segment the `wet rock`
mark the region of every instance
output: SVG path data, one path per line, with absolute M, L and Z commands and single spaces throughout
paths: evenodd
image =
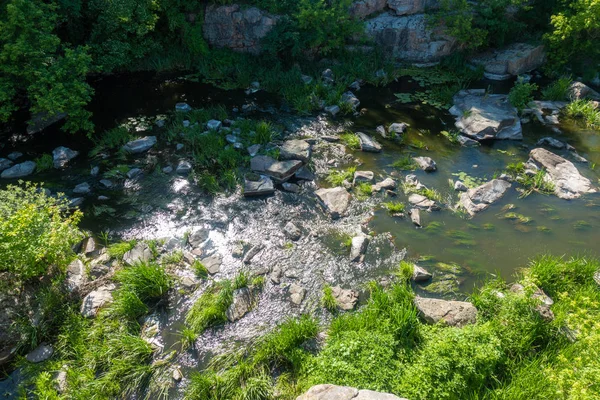
M 13 162 L 11 160 L 4 158 L 0 158 L 0 172 L 1 172 L 9 168 L 13 165 Z
M 261 145 L 259 144 L 254 144 L 256 145 L 249 146 L 247 149 L 248 152 L 251 157 L 253 157 L 257 155 L 261 148 Z
M 566 143 L 563 142 L 558 140 L 551 137 L 545 137 L 541 139 L 536 143 L 536 146 L 548 146 L 557 149 L 562 149 L 566 147 Z
M 12 161 L 15 161 L 23 156 L 23 153 L 16 151 L 14 152 L 10 152 L 12 153 L 8 154 L 7 158 Z
M 387 0 L 359 0 L 352 3 L 349 9 L 349 14 L 356 18 L 363 18 L 372 14 L 378 12 L 382 11 L 386 6 Z
M 361 146 L 361 150 L 365 152 L 381 152 L 382 147 L 379 143 L 369 136 L 361 132 L 355 132 L 358 137 L 360 141 Z
M 162 172 L 166 174 L 171 174 L 173 171 L 173 167 L 171 166 L 167 166 L 163 168 L 162 167 Z
M 406 16 L 396 16 L 390 13 L 383 13 L 365 22 L 365 34 L 392 56 L 405 62 L 430 62 L 437 61 L 453 52 L 457 43 L 455 39 L 447 35 L 443 27 L 434 27 L 427 23 L 427 15 L 421 14 Z
M 300 239 L 302 235 L 302 234 L 299 228 L 291 222 L 289 222 L 285 225 L 284 230 L 284 232 L 287 237 L 291 240 L 296 241 Z
M 206 229 L 201 228 L 197 228 L 192 231 L 193 232 L 189 235 L 188 240 L 189 243 L 192 248 L 197 248 L 201 246 L 209 237 L 210 232 Z
M 252 298 L 250 290 L 246 287 L 239 289 L 235 290 L 233 294 L 233 302 L 229 307 L 226 312 L 227 317 L 230 322 L 234 322 L 240 319 L 247 313 L 251 310 L 252 306 Z
M 32 363 L 39 363 L 47 360 L 53 355 L 54 351 L 53 346 L 45 344 L 41 344 L 35 349 L 29 353 L 25 356 L 26 360 Z
M 291 300 L 293 304 L 300 305 L 302 302 L 304 298 L 306 293 L 306 289 L 294 283 L 293 283 L 289 286 L 288 291 Z
M 439 299 L 425 298 L 417 296 L 415 299 L 415 305 L 420 314 L 425 321 L 430 324 L 435 324 L 443 320 L 447 325 L 452 326 L 461 327 L 465 325 L 475 323 L 477 316 L 477 310 L 470 302 L 448 301 Z
M 288 140 L 283 143 L 280 147 L 280 160 L 299 160 L 307 164 L 311 155 L 311 145 L 307 141 L 303 140 Z
M 382 190 L 395 190 L 397 186 L 396 182 L 391 178 L 385 178 L 383 181 L 379 182 L 372 186 L 372 190 L 375 192 L 379 192 Z
M 463 135 L 459 135 L 457 139 L 458 139 L 459 144 L 464 147 L 476 147 L 481 146 L 479 142 L 473 139 L 467 137 Z
M 359 297 L 357 292 L 353 290 L 347 289 L 343 289 L 339 286 L 331 287 L 332 293 L 336 301 L 339 308 L 346 311 L 353 310 L 358 302 Z
M 297 185 L 297 184 L 286 182 L 285 182 L 282 184 L 282 188 L 286 191 L 292 193 L 299 193 L 300 191 L 300 186 Z
M 461 206 L 472 216 L 488 208 L 492 204 L 501 198 L 511 186 L 511 183 L 504 180 L 495 179 L 471 190 L 470 188 L 467 192 L 462 193 L 460 198 L 459 205 Z
M 172 374 L 172 378 L 175 382 L 179 382 L 183 380 L 183 375 L 179 367 L 175 367 L 173 370 Z
M 53 164 L 54 168 L 59 169 L 64 168 L 70 160 L 76 157 L 80 153 L 63 146 L 61 146 L 54 149 L 52 153 L 53 157 Z
M 600 100 L 600 94 L 588 86 L 581 82 L 575 81 L 571 83 L 571 84 L 568 90 L 568 97 L 572 100 L 579 100 L 583 99 Z
M 360 102 L 358 98 L 350 91 L 343 93 L 341 97 L 341 102 L 348 105 L 350 107 L 355 111 L 360 104 Z
M 345 215 L 350 203 L 351 195 L 342 187 L 338 187 L 334 188 L 323 188 L 316 191 L 315 194 L 318 198 L 325 209 L 333 219 L 337 219 Z
M 455 191 L 464 192 L 468 191 L 468 187 L 462 182 L 460 181 L 456 181 L 454 184 L 454 189 Z
M 439 7 L 439 0 L 387 0 L 388 7 L 398 15 L 404 15 L 417 14 L 422 13 L 433 8 Z
M 190 162 L 185 160 L 181 160 L 178 164 L 176 169 L 176 173 L 180 175 L 187 175 L 191 172 L 193 168 L 191 163 Z
M 565 199 L 572 199 L 579 198 L 582 194 L 593 193 L 597 191 L 592 187 L 590 180 L 582 176 L 574 165 L 569 161 L 561 157 L 542 148 L 535 148 L 530 153 L 530 158 L 547 171 L 546 177 L 555 185 L 555 195 L 560 198 Z
M 189 104 L 185 103 L 181 102 L 183 103 L 176 103 L 175 107 L 175 111 L 180 112 L 188 112 L 192 111 L 192 107 Z
M 314 181 L 315 177 L 314 173 L 311 171 L 305 166 L 299 169 L 295 174 L 295 176 L 297 179 L 310 181 Z
M 387 138 L 387 133 L 385 127 L 383 125 L 379 125 L 376 129 L 376 131 L 381 137 L 386 138 Z
M 432 274 L 430 273 L 425 269 L 415 264 L 413 268 L 413 273 L 411 279 L 415 282 L 419 283 L 428 281 L 432 278 Z
M 82 285 L 86 282 L 86 268 L 82 261 L 78 259 L 76 259 L 69 264 L 67 268 L 67 276 L 66 274 L 67 282 L 67 287 L 70 292 L 75 292 L 79 290 Z
M 245 256 L 243 260 L 244 264 L 250 264 L 253 258 L 259 253 L 263 250 L 264 246 L 259 244 L 252 247 Z
M 333 117 L 334 117 L 341 111 L 339 106 L 335 105 L 330 105 L 332 106 L 326 106 L 324 110 Z
M 124 254 L 123 258 L 123 262 L 128 265 L 133 265 L 137 263 L 150 261 L 153 257 L 152 252 L 147 244 L 143 242 L 138 242 L 132 249 Z
M 141 175 L 142 171 L 140 168 L 133 168 L 129 170 L 126 175 L 128 179 L 133 179 Z
M 2 171 L 0 177 L 6 179 L 12 179 L 24 177 L 31 175 L 35 171 L 36 167 L 36 163 L 32 161 L 25 161 L 27 162 L 20 163 L 13 166 Z
M 84 317 L 88 318 L 92 318 L 96 316 L 100 308 L 112 302 L 113 300 L 112 292 L 116 289 L 116 285 L 109 285 L 103 286 L 91 292 L 83 299 L 81 307 L 80 312 Z
M 321 74 L 322 79 L 329 83 L 335 82 L 334 81 L 334 75 L 332 70 L 328 68 L 329 69 L 324 70 Z
M 105 179 L 103 179 L 98 182 L 103 186 L 103 187 L 107 189 L 111 189 L 115 186 L 113 182 L 111 180 Z
M 545 53 L 543 45 L 535 45 L 524 43 L 514 43 L 502 49 L 492 50 L 471 57 L 470 61 L 477 65 L 482 65 L 485 71 L 484 73 L 486 78 L 496 80 L 505 80 L 525 73 L 540 67 L 545 62 Z
M 248 197 L 255 196 L 267 195 L 274 194 L 275 190 L 273 182 L 270 177 L 264 175 L 260 175 L 257 180 L 245 178 L 244 187 L 244 196 Z
M 70 199 L 68 206 L 69 208 L 73 209 L 79 207 L 83 204 L 84 200 L 85 199 L 81 197 L 78 197 Z
M 139 154 L 147 151 L 154 146 L 157 142 L 156 136 L 148 136 L 128 142 L 123 148 L 124 151 L 131 154 Z
M 290 179 L 302 166 L 302 161 L 296 160 L 288 160 L 284 161 L 279 161 L 272 164 L 267 167 L 264 173 L 270 176 L 277 183 L 282 183 Z
M 389 133 L 393 133 L 395 135 L 400 135 L 402 134 L 408 129 L 409 125 L 405 123 L 393 123 L 388 127 L 388 131 Z
M 501 139 L 522 140 L 523 137 L 520 119 L 516 108 L 511 105 L 507 95 L 486 94 L 484 90 L 474 89 L 470 90 L 463 90 L 454 96 L 454 106 L 450 109 L 450 113 L 456 117 L 456 127 L 460 129 L 463 134 L 475 140 Z
M 392 394 L 377 392 L 369 390 L 359 390 L 355 388 L 342 386 L 337 386 L 329 384 L 323 384 L 311 387 L 306 393 L 296 398 L 296 400 L 405 400 L 407 399 L 400 398 Z
M 413 160 L 422 170 L 428 172 L 432 172 L 437 170 L 437 166 L 434 160 L 429 157 L 414 157 Z
M 374 173 L 371 171 L 356 171 L 354 175 L 353 184 L 354 185 L 356 185 L 360 183 L 366 182 L 370 183 L 374 181 Z
M 214 131 L 218 131 L 221 127 L 222 126 L 222 122 L 218 120 L 209 120 L 206 125 L 208 130 Z
M 364 258 L 369 242 L 369 237 L 363 235 L 357 236 L 352 238 L 352 241 L 350 253 L 350 260 L 353 262 L 361 262 Z
M 435 202 L 435 201 L 431 200 L 424 196 L 414 193 L 409 196 L 409 203 L 414 206 L 423 209 L 429 209 L 434 210 L 439 208 Z
M 211 47 L 222 48 L 229 48 L 235 51 L 255 54 L 259 54 L 262 50 L 262 41 L 277 23 L 278 17 L 268 13 L 255 7 L 245 7 L 235 4 L 221 6 L 215 5 L 208 5 L 204 12 L 204 21 L 202 25 L 204 38 Z
M 86 182 L 74 186 L 76 187 L 73 189 L 73 193 L 78 194 L 83 194 L 81 195 L 89 194 L 91 191 L 90 185 Z
M 201 262 L 210 274 L 213 275 L 219 272 L 222 264 L 222 257 L 219 255 L 213 255 L 208 257 L 201 259 Z
M 414 208 L 410 210 L 410 215 L 412 223 L 418 227 L 422 227 L 421 222 L 420 210 L 418 208 Z
M 589 161 L 580 155 L 576 152 L 574 151 L 570 151 L 569 154 L 576 162 L 583 163 L 589 163 Z

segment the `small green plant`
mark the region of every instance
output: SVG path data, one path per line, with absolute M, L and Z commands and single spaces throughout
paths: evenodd
M 541 91 L 542 97 L 544 100 L 555 101 L 562 101 L 567 100 L 570 84 L 571 86 L 572 80 L 570 77 L 562 77 L 557 80 L 553 82 Z
M 226 312 L 233 301 L 233 290 L 232 283 L 225 279 L 224 281 L 216 282 L 206 289 L 206 290 L 187 312 L 185 320 L 187 326 L 194 332 L 200 334 L 210 326 L 226 321 Z
M 207 278 L 209 273 L 207 269 L 202 262 L 198 260 L 194 260 L 194 261 L 191 266 L 192 271 L 194 271 L 195 276 L 202 279 L 206 279 Z
M 357 150 L 361 148 L 360 140 L 356 134 L 349 132 L 347 132 L 340 135 L 340 141 L 345 145 L 351 149 L 353 150 Z
M 166 264 L 169 264 L 176 265 L 182 262 L 184 257 L 183 252 L 184 251 L 178 250 L 177 250 L 170 253 L 163 256 L 162 255 L 161 261 Z
M 514 86 L 510 91 L 508 97 L 511 104 L 521 113 L 533 99 L 533 92 L 539 88 L 536 84 L 526 83 L 519 79 Z
M 273 128 L 271 123 L 265 121 L 261 121 L 256 125 L 256 129 L 255 134 L 254 143 L 261 144 L 266 144 L 272 141 L 273 137 Z
M 596 107 L 595 103 L 590 100 L 576 100 L 567 105 L 564 111 L 568 117 L 576 119 L 581 119 L 589 129 L 600 129 L 600 110 Z
M 372 187 L 371 183 L 367 182 L 363 182 L 359 183 L 355 186 L 356 192 L 357 197 L 361 200 L 364 200 L 368 198 L 372 195 Z
M 383 205 L 387 210 L 390 215 L 395 215 L 404 213 L 405 209 L 405 204 L 400 202 L 387 202 L 383 203 Z
M 233 290 L 235 290 L 247 287 L 249 283 L 250 279 L 249 274 L 244 271 L 240 271 L 235 277 L 233 281 Z
M 458 144 L 460 143 L 459 138 L 461 133 L 457 130 L 452 130 L 450 131 L 441 131 L 440 134 L 448 139 L 449 142 L 453 144 Z
M 321 299 L 321 303 L 324 308 L 333 313 L 337 311 L 337 301 L 334 296 L 332 288 L 328 285 L 325 285 Z
M 405 171 L 411 171 L 416 170 L 417 166 L 413 159 L 413 157 L 409 155 L 407 155 L 402 157 L 396 161 L 392 164 L 392 167 Z
M 260 289 L 264 287 L 265 283 L 265 277 L 263 276 L 256 276 L 254 277 L 253 277 L 250 283 L 250 285 L 251 287 Z
M 183 351 L 189 348 L 194 346 L 198 337 L 198 335 L 195 331 L 187 327 L 182 329 L 180 333 L 181 339 L 180 338 L 181 350 Z
M 129 267 L 126 267 L 118 271 L 115 275 L 115 279 L 121 283 L 122 290 L 133 292 L 144 302 L 158 299 L 165 295 L 172 286 L 172 280 L 166 272 L 163 267 L 155 263 L 141 262 Z
M 129 251 L 137 244 L 137 240 L 132 240 L 127 242 L 120 242 L 112 244 L 107 247 L 107 252 L 111 258 L 115 258 L 122 261 L 123 256 Z
M 37 172 L 41 172 L 52 169 L 53 167 L 53 157 L 49 154 L 44 154 L 40 157 L 35 159 L 36 169 Z
M 326 181 L 333 186 L 341 186 L 344 181 L 352 182 L 354 175 L 356 171 L 356 167 L 350 167 L 345 170 L 331 170 L 326 178 Z
M 431 200 L 435 201 L 442 202 L 443 199 L 442 196 L 437 190 L 428 188 L 423 188 L 419 189 L 415 189 L 414 192 L 415 193 L 419 194 Z
M 133 139 L 131 134 L 126 127 L 118 127 L 107 131 L 102 134 L 99 138 L 95 139 L 95 146 L 89 153 L 90 157 L 96 157 L 101 153 L 108 150 L 112 150 L 120 147 L 124 145 L 128 142 Z

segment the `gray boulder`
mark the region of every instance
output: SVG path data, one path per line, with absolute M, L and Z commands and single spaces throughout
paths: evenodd
M 410 216 L 412 223 L 418 227 L 422 227 L 421 222 L 420 210 L 418 208 L 414 208 L 410 210 Z
M 287 237 L 291 240 L 296 241 L 300 239 L 302 235 L 302 233 L 300 229 L 295 225 L 291 222 L 289 222 L 285 225 L 284 230 L 284 232 Z
M 507 95 L 502 95 L 486 94 L 484 90 L 473 89 L 471 90 L 463 90 L 454 96 L 454 106 L 450 109 L 450 113 L 456 117 L 456 127 L 460 129 L 463 134 L 475 140 L 504 139 L 520 140 L 523 138 L 520 118 L 516 109 L 510 103 Z
M 415 282 L 419 283 L 420 282 L 424 282 L 428 281 L 432 278 L 432 274 L 430 273 L 425 269 L 415 264 L 413 267 L 413 273 L 411 279 Z
M 326 106 L 324 110 L 333 117 L 334 117 L 341 111 L 339 106 L 335 105 L 330 105 L 332 106 Z
M 0 177 L 6 179 L 12 179 L 24 177 L 31 175 L 35 171 L 36 167 L 36 163 L 32 161 L 25 161 L 27 162 L 20 163 L 13 166 L 2 171 Z
M 499 80 L 505 80 L 525 73 L 540 67 L 545 61 L 545 53 L 543 45 L 535 45 L 524 43 L 514 43 L 504 48 L 495 50 L 490 50 L 478 55 L 471 57 L 470 61 L 474 64 L 483 66 L 485 71 L 485 75 L 488 79 Z
M 210 130 L 217 131 L 221 128 L 222 124 L 222 122 L 218 120 L 209 120 L 207 123 L 207 129 Z
M 290 299 L 294 304 L 299 305 L 301 304 L 306 294 L 306 289 L 294 283 L 293 283 L 289 286 L 288 290 L 288 294 L 289 292 Z
M 374 173 L 371 171 L 356 171 L 354 175 L 353 184 L 354 185 L 365 182 L 371 183 L 374 179 Z
M 176 173 L 180 175 L 187 175 L 191 172 L 193 168 L 191 163 L 189 161 L 185 160 L 180 160 L 176 168 Z
M 352 108 L 352 110 L 356 110 L 360 103 L 359 99 L 350 91 L 349 91 L 342 94 L 341 99 L 340 98 L 341 103 L 348 104 L 348 106 Z
M 23 156 L 23 153 L 16 151 L 14 151 L 7 155 L 7 158 L 12 161 L 15 161 Z
M 27 134 L 32 135 L 38 133 L 42 131 L 48 127 L 58 122 L 67 117 L 67 114 L 65 113 L 50 114 L 46 112 L 39 112 L 33 115 L 32 116 L 32 120 L 28 121 L 26 130 Z
M 296 172 L 295 177 L 296 178 L 301 180 L 314 181 L 315 177 L 314 173 L 311 171 L 305 166 L 303 167 L 302 167 Z
M 350 260 L 353 262 L 361 262 L 364 258 L 369 242 L 369 237 L 362 235 L 352 238 L 352 240 L 350 255 Z
M 110 180 L 106 179 L 103 179 L 98 182 L 103 186 L 103 187 L 107 189 L 111 189 L 115 187 L 115 184 Z
M 123 258 L 123 262 L 129 265 L 133 265 L 140 262 L 147 262 L 151 260 L 153 256 L 152 252 L 147 244 L 143 242 L 139 242 L 129 251 L 124 254 Z
M 26 360 L 32 363 L 39 363 L 47 360 L 53 355 L 54 351 L 53 346 L 45 344 L 41 344 L 35 349 L 29 353 L 25 356 Z
M 301 187 L 296 184 L 287 182 L 284 182 L 282 185 L 282 189 L 283 187 L 284 191 L 292 193 L 299 193 L 301 189 L 299 188 Z
M 261 175 L 257 179 L 246 177 L 244 183 L 244 196 L 248 197 L 266 195 L 274 194 L 275 190 L 273 182 L 269 176 Z
M 204 12 L 204 23 L 202 23 L 204 38 L 210 46 L 220 48 L 226 47 L 236 51 L 257 54 L 261 52 L 262 48 L 261 42 L 273 28 L 276 24 L 279 17 L 270 14 L 255 7 L 243 7 L 236 4 L 222 6 L 208 5 Z
M 600 94 L 588 86 L 581 82 L 576 81 L 572 82 L 568 90 L 568 97 L 572 100 L 589 99 L 598 101 L 600 98 Z
M 133 179 L 140 175 L 142 172 L 143 171 L 139 168 L 133 168 L 129 170 L 126 175 L 128 179 Z
M 564 149 L 567 145 L 567 144 L 554 138 L 550 137 L 545 137 L 543 138 L 539 139 L 535 146 L 548 146 L 557 149 Z
M 175 108 L 176 111 L 179 112 L 187 112 L 192 111 L 192 107 L 189 104 L 181 102 L 182 103 L 176 103 Z
M 13 162 L 10 160 L 6 158 L 0 158 L 0 172 L 1 172 L 9 168 L 13 165 Z
M 73 190 L 74 193 L 79 194 L 89 194 L 91 191 L 90 185 L 86 182 L 85 182 L 75 186 L 75 187 Z
M 66 278 L 67 282 L 67 287 L 69 291 L 74 292 L 78 290 L 86 281 L 86 267 L 80 259 L 76 259 L 68 265 L 67 270 Z
M 296 400 L 407 400 L 391 394 L 384 393 L 367 390 L 360 390 L 355 388 L 328 384 L 312 386 L 306 393 L 296 398 Z
M 546 177 L 554 184 L 556 196 L 563 199 L 574 199 L 579 197 L 583 194 L 590 193 L 595 193 L 596 189 L 592 187 L 590 180 L 582 176 L 572 162 L 542 148 L 535 148 L 530 153 L 530 157 L 539 167 L 543 167 L 547 172 Z
M 414 193 L 409 196 L 408 200 L 410 204 L 416 207 L 423 209 L 434 210 L 439 209 L 439 206 L 434 202 L 436 201 L 431 200 L 424 196 L 419 194 Z
M 422 318 L 429 324 L 435 324 L 442 321 L 451 326 L 461 327 L 465 325 L 475 323 L 477 316 L 477 309 L 470 302 L 448 301 L 439 299 L 425 298 L 417 296 L 414 301 L 418 311 Z
M 201 259 L 201 262 L 205 267 L 210 274 L 213 275 L 219 272 L 222 264 L 222 258 L 221 256 L 217 254 L 218 255 L 214 255 Z
M 331 287 L 332 293 L 336 301 L 339 308 L 346 311 L 353 310 L 358 302 L 359 297 L 357 292 L 353 290 L 347 289 L 343 289 L 339 286 Z
M 413 160 L 418 166 L 420 168 L 424 171 L 428 172 L 432 172 L 437 170 L 437 166 L 434 160 L 429 157 L 414 157 Z
M 439 0 L 387 0 L 388 6 L 393 11 L 398 15 L 405 15 L 422 13 L 426 10 L 439 7 Z
M 95 317 L 100 309 L 104 306 L 112 302 L 113 300 L 112 292 L 116 289 L 116 285 L 109 285 L 103 286 L 91 292 L 83 299 L 81 307 L 80 312 L 83 316 L 87 318 L 91 318 Z
M 408 129 L 409 125 L 405 123 L 393 123 L 388 127 L 388 131 L 389 133 L 393 133 L 394 135 L 398 135 L 402 134 Z
M 270 176 L 276 183 L 282 183 L 290 179 L 303 165 L 302 161 L 296 160 L 288 160 L 284 161 L 278 161 L 268 166 L 264 172 L 265 174 Z
M 382 190 L 395 190 L 397 186 L 396 182 L 391 178 L 385 178 L 383 181 L 379 182 L 374 185 L 372 185 L 372 190 L 375 192 L 379 192 Z
M 54 168 L 59 169 L 64 168 L 70 160 L 76 157 L 80 153 L 78 152 L 63 146 L 61 146 L 54 149 L 52 153 L 53 157 L 53 164 Z
M 264 172 L 272 165 L 278 161 L 272 158 L 273 157 L 265 156 L 256 156 L 251 159 L 250 164 L 252 171 L 257 172 Z
M 234 322 L 240 319 L 247 313 L 251 310 L 252 306 L 252 298 L 250 290 L 246 287 L 238 289 L 233 292 L 233 302 L 229 307 L 226 312 L 227 317 L 230 322 Z
M 346 214 L 348 208 L 350 203 L 351 196 L 344 187 L 340 187 L 326 189 L 326 188 L 319 189 L 315 193 L 316 195 L 325 209 L 333 219 L 339 218 Z
M 156 136 L 149 136 L 141 138 L 129 142 L 123 146 L 123 150 L 128 153 L 133 154 L 139 154 L 147 151 L 154 146 L 157 142 Z
M 360 140 L 361 150 L 365 152 L 377 152 L 375 153 L 381 152 L 382 147 L 381 146 L 378 142 L 371 137 L 361 132 L 357 132 L 356 134 Z
M 468 191 L 468 187 L 461 181 L 456 181 L 454 184 L 454 189 L 455 191 L 464 192 Z
M 471 190 L 470 188 L 467 192 L 462 193 L 458 204 L 465 209 L 471 217 L 479 212 L 483 211 L 489 207 L 492 204 L 501 198 L 511 186 L 511 183 L 504 180 L 495 179 Z

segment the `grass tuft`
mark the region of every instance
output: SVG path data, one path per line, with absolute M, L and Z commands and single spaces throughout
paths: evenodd
M 337 311 L 337 302 L 333 294 L 332 288 L 328 285 L 326 285 L 323 289 L 323 294 L 321 298 L 321 303 L 324 308 L 333 313 Z

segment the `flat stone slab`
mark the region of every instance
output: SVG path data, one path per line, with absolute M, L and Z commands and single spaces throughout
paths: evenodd
M 327 189 L 325 188 L 317 190 L 315 193 L 318 198 L 325 209 L 329 213 L 333 219 L 339 218 L 346 214 L 351 200 L 351 196 L 344 187 L 340 187 Z
M 288 140 L 283 143 L 280 147 L 280 160 L 299 160 L 304 163 L 308 163 L 311 155 L 311 145 L 307 141 L 303 140 Z
M 408 200 L 411 205 L 424 209 L 437 209 L 440 207 L 434 202 L 436 201 L 431 200 L 424 196 L 419 194 L 414 193 L 410 195 Z
M 253 180 L 245 179 L 244 186 L 244 196 L 248 197 L 266 195 L 274 194 L 275 190 L 273 182 L 269 176 L 261 175 L 258 180 Z
M 128 153 L 133 154 L 137 154 L 142 153 L 147 151 L 154 146 L 157 142 L 156 136 L 148 136 L 146 137 L 140 138 L 129 142 L 123 146 L 123 150 Z
M 272 164 L 267 167 L 264 173 L 270 176 L 278 183 L 284 182 L 290 179 L 303 165 L 302 161 L 296 160 L 288 160 L 284 161 L 279 161 Z
M 373 152 L 377 153 L 382 151 L 382 147 L 376 140 L 362 132 L 356 132 L 356 134 L 360 140 L 361 150 L 365 152 Z
M 507 95 L 486 94 L 484 90 L 473 89 L 471 90 L 463 90 L 454 96 L 454 106 L 450 109 L 450 113 L 456 117 L 456 126 L 465 135 L 470 138 L 477 140 L 503 139 L 522 140 L 523 137 L 522 132 L 521 121 L 516 108 L 511 105 Z
M 493 180 L 473 189 L 469 189 L 468 191 L 461 194 L 459 204 L 461 206 L 472 216 L 486 209 L 492 204 L 501 198 L 511 186 L 511 183 L 504 180 L 496 179 Z
M 423 319 L 430 324 L 434 324 L 443 321 L 450 326 L 455 326 L 459 327 L 476 322 L 477 314 L 477 309 L 470 302 L 448 301 L 439 299 L 425 298 L 417 296 L 414 301 L 418 311 Z
M 530 151 L 530 156 L 533 161 L 545 169 L 547 173 L 546 176 L 555 186 L 555 195 L 560 198 L 565 199 L 573 199 L 578 198 L 583 194 L 596 192 L 596 189 L 592 187 L 591 181 L 581 175 L 573 163 L 543 148 L 537 148 Z

